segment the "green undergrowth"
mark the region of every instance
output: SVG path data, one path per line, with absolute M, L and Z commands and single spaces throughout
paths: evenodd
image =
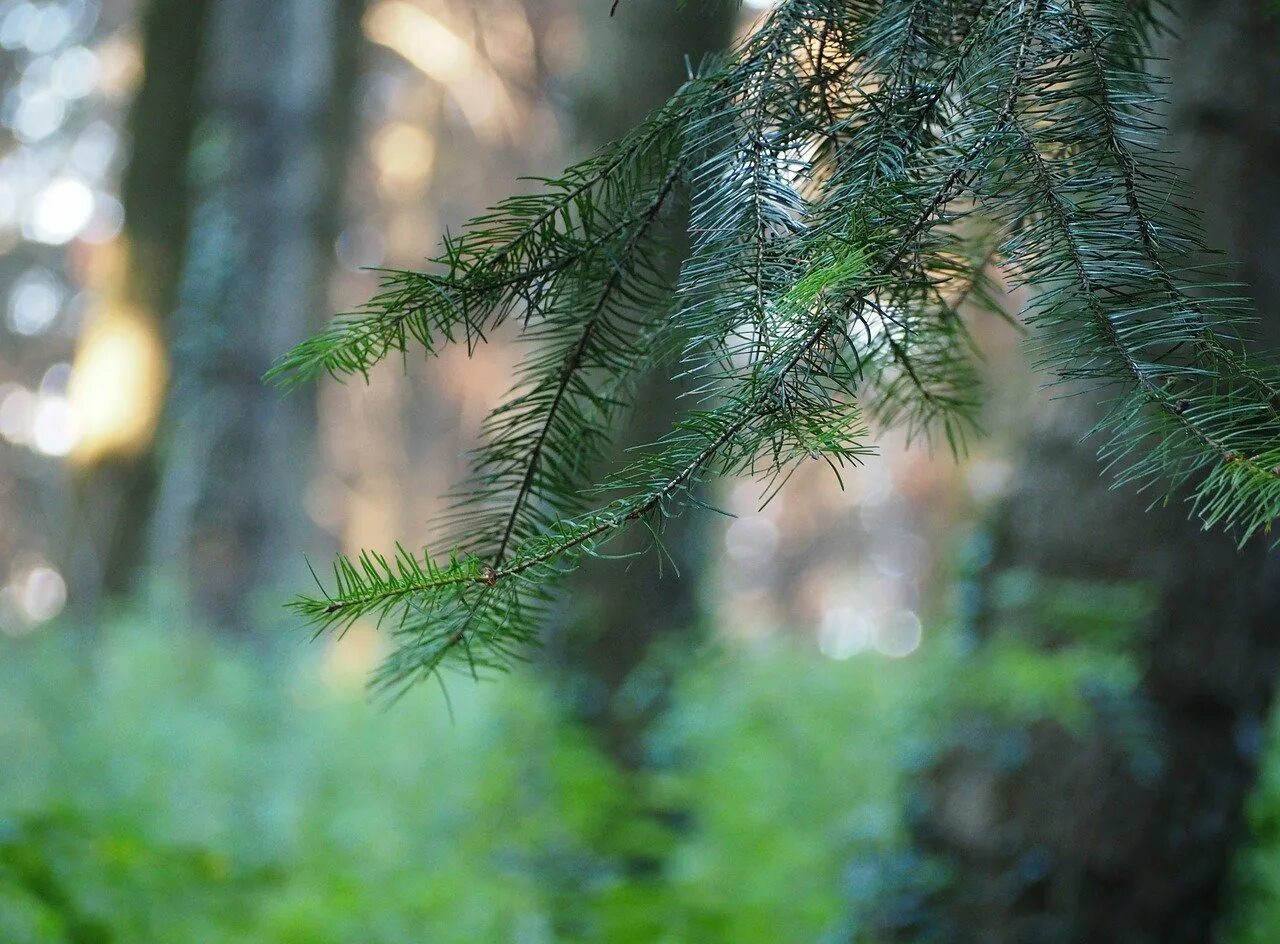
M 1144 611 L 1146 600 L 1124 589 L 1102 594 L 1077 586 L 1030 586 L 1024 574 L 994 581 L 1003 628 L 981 645 L 960 630 L 926 631 L 922 648 L 904 660 L 864 652 L 841 662 L 795 642 L 719 643 L 692 658 L 652 743 L 652 771 L 640 777 L 622 775 L 559 710 L 532 665 L 493 685 L 457 677 L 443 694 L 424 685 L 390 706 L 371 703 L 359 682 L 374 659 L 370 636 L 356 632 L 338 650 L 293 641 L 273 648 L 176 628 L 158 617 L 121 619 L 95 634 L 55 625 L 18 640 L 0 635 L 0 938 L 4 944 L 222 944 L 377 944 L 399 942 L 686 942 L 731 944 L 859 941 L 859 910 L 877 908 L 924 864 L 907 853 L 901 818 L 913 774 L 926 768 L 957 720 L 980 712 L 1008 725 L 1051 717 L 1076 728 L 1088 725 L 1091 700 L 1121 698 L 1137 684 L 1127 625 Z M 1248 928 L 1231 939 L 1244 944 L 1278 939 L 1280 911 L 1271 892 L 1280 886 L 1280 760 L 1272 751 L 1252 819 L 1257 838 L 1241 864 Z

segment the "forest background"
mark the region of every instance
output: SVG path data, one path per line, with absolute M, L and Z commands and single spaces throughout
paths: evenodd
M 667 96 L 705 53 L 725 48 L 765 7 L 678 9 L 670 0 L 566 0 L 13 0 L 0 4 L 0 308 L 0 941 L 980 941 L 1269 942 L 1280 938 L 1280 762 L 1270 713 L 1280 660 L 1280 565 L 1256 542 L 1245 550 L 1102 480 L 1086 432 L 1095 406 L 1043 391 L 1016 326 L 974 311 L 970 327 L 985 349 L 983 436 L 961 459 L 892 437 L 841 485 L 816 462 L 763 509 L 758 482 L 725 482 L 707 499 L 730 515 L 682 515 L 666 535 L 673 559 L 589 569 L 574 580 L 529 665 L 491 685 L 458 677 L 387 706 L 369 702 L 363 684 L 385 648 L 371 624 L 313 642 L 281 605 L 311 580 L 304 561 L 363 547 L 424 546 L 485 414 L 508 385 L 517 354 L 507 343 L 381 366 L 368 380 L 282 395 L 261 377 L 282 351 L 376 291 L 379 268 L 419 266 L 446 233 L 509 192 L 618 136 Z M 1261 0 L 1185 0 L 1176 11 L 1182 40 L 1166 38 L 1170 143 L 1199 195 L 1210 239 L 1228 251 L 1259 310 L 1259 337 L 1280 349 L 1280 23 Z M 632 425 L 637 442 L 668 424 L 670 391 L 650 390 Z

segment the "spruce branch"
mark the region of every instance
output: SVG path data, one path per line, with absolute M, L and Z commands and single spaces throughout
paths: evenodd
M 534 640 L 558 580 L 636 524 L 659 538 L 664 520 L 699 502 L 693 490 L 713 475 L 755 475 L 770 498 L 801 462 L 824 460 L 840 475 L 870 452 L 866 419 L 964 447 L 981 400 L 964 306 L 989 302 L 986 273 L 993 265 L 1032 291 L 1025 317 L 1043 367 L 1113 392 L 1099 453 L 1117 482 L 1153 489 L 1158 501 L 1184 496 L 1203 521 L 1247 539 L 1280 516 L 1280 384 L 1273 369 L 1247 358 L 1241 338 L 1242 305 L 1231 287 L 1203 283 L 1199 225 L 1175 168 L 1158 155 L 1157 89 L 1144 64 L 1156 7 L 1131 0 L 786 0 L 633 133 L 530 194 L 506 201 L 445 242 L 432 273 L 393 272 L 373 302 L 285 356 L 272 375 L 286 385 L 321 373 L 364 374 L 387 355 L 459 341 L 473 347 L 506 321 L 516 322 L 529 349 L 509 397 L 486 419 L 471 478 L 453 498 L 445 558 L 398 551 L 339 559 L 328 587 L 294 605 L 318 630 L 342 631 L 358 619 L 377 619 L 397 643 L 375 681 L 391 691 L 454 664 L 474 672 L 506 668 Z M 685 412 L 669 433 L 598 475 L 637 380 L 658 369 L 686 380 Z M 689 201 L 689 251 L 674 285 L 658 264 L 676 199 Z

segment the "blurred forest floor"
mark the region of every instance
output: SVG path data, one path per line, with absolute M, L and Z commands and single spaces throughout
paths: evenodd
M 941 630 L 910 660 L 868 653 L 834 660 L 785 639 L 709 645 L 682 676 L 654 741 L 659 760 L 640 794 L 619 788 L 618 772 L 581 727 L 563 719 L 539 674 L 524 671 L 491 685 L 455 678 L 443 694 L 425 686 L 390 706 L 371 705 L 362 688 L 378 639 L 361 630 L 322 648 L 293 643 L 256 649 L 164 619 L 118 617 L 93 645 L 73 627 L 0 642 L 0 757 L 9 758 L 0 785 L 0 940 L 7 942 L 298 942 L 650 941 L 745 942 L 858 941 L 865 909 L 913 906 L 893 900 L 903 874 L 928 875 L 931 866 L 910 851 L 901 822 L 906 777 L 929 762 L 955 717 L 971 707 L 1020 720 L 1085 718 L 1084 691 L 1132 685 L 1133 672 L 1122 650 L 1104 641 L 1141 609 L 1141 597 L 1120 594 L 1101 611 L 1084 596 L 1061 596 L 1059 608 L 1093 624 L 1095 642 L 1051 655 L 1011 645 L 970 650 L 956 630 Z M 1273 749 L 1254 806 L 1255 840 L 1242 861 L 1232 943 L 1280 940 L 1280 753 Z M 667 864 L 659 874 L 635 875 L 625 863 L 657 851 Z M 645 811 L 681 810 L 665 827 Z

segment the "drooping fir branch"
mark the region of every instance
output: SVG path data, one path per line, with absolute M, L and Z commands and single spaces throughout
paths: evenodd
M 843 226 L 847 206 L 860 218 L 874 217 L 881 201 L 898 201 L 903 183 L 911 181 L 918 155 L 943 144 L 937 129 L 946 125 L 956 86 L 972 56 L 993 29 L 1006 29 L 1013 0 L 952 4 L 920 1 L 885 6 L 859 30 L 834 32 L 838 69 L 818 78 L 831 127 L 824 131 L 824 151 L 814 161 L 825 192 L 814 228 Z M 959 292 L 957 299 L 990 300 L 981 290 L 981 270 L 971 271 L 975 235 L 939 232 L 934 253 L 921 254 L 912 277 L 900 277 L 867 301 L 879 319 L 875 327 L 861 318 L 869 370 L 864 378 L 864 401 L 882 426 L 900 426 L 929 438 L 938 425 L 953 452 L 962 451 L 979 402 L 967 330 L 939 286 L 959 280 L 974 285 Z M 828 46 L 819 46 L 819 65 Z
M 508 200 L 447 241 L 431 273 L 393 273 L 377 299 L 284 357 L 275 375 L 288 383 L 321 373 L 362 374 L 387 355 L 461 339 L 471 345 L 517 314 L 530 350 L 511 395 L 488 417 L 470 481 L 455 498 L 445 559 L 409 553 L 338 560 L 331 585 L 296 606 L 320 630 L 341 630 L 362 618 L 377 618 L 397 640 L 378 682 L 397 689 L 454 660 L 475 670 L 506 667 L 534 637 L 557 579 L 633 526 L 660 533 L 662 521 L 693 503 L 695 487 L 711 475 L 758 475 L 772 493 L 802 461 L 826 460 L 838 473 L 867 454 L 864 412 L 880 425 L 942 435 L 961 450 L 980 398 L 962 303 L 985 297 L 985 274 L 992 261 L 1033 290 L 1027 318 L 1044 364 L 1063 378 L 1109 388 L 1115 396 L 1101 453 L 1118 480 L 1189 495 L 1196 514 L 1247 539 L 1280 515 L 1280 390 L 1272 370 L 1250 362 L 1237 336 L 1238 300 L 1201 282 L 1198 225 L 1172 167 L 1157 154 L 1156 89 L 1144 66 L 1153 8 L 1130 0 L 788 0 L 632 134 L 529 195 Z M 653 369 L 680 374 L 693 391 L 675 428 L 618 468 L 596 476 L 638 377 Z M 674 285 L 656 264 L 678 197 L 689 201 L 689 253 Z
M 1243 539 L 1270 526 L 1280 510 L 1280 424 L 1275 381 L 1250 365 L 1231 333 L 1241 300 L 1229 297 L 1197 299 L 1194 284 L 1177 283 L 1200 244 L 1197 221 L 1173 169 L 1154 154 L 1136 162 L 1131 149 L 1155 150 L 1157 128 L 1144 117 L 1134 118 L 1115 105 L 1112 75 L 1133 76 L 1131 63 L 1107 63 L 1093 20 L 1078 2 L 1058 12 L 1058 22 L 1075 28 L 1061 31 L 1036 112 L 1019 125 L 999 198 L 1019 208 L 1011 250 L 1022 278 L 1037 289 L 1031 321 L 1042 330 L 1042 361 L 1062 375 L 1116 386 L 1115 408 L 1102 426 L 1108 437 L 1102 449 L 1121 481 L 1160 485 L 1161 494 L 1194 481 L 1193 502 L 1206 524 L 1232 527 Z M 1158 103 L 1149 88 L 1140 85 L 1128 95 L 1138 114 Z M 1079 96 L 1068 109 L 1054 100 L 1064 86 Z M 1157 226 L 1143 205 L 1162 206 L 1162 225 Z
M 674 149 L 667 155 L 670 167 L 636 214 L 637 222 L 623 242 L 577 264 L 571 275 L 576 284 L 556 296 L 558 303 L 542 311 L 527 333 L 535 352 L 518 372 L 526 387 L 494 411 L 484 425 L 488 440 L 474 458 L 475 475 L 459 498 L 452 515 L 460 530 L 460 545 L 473 554 L 490 557 L 492 567 L 500 567 L 514 541 L 532 535 L 582 504 L 574 501 L 594 466 L 607 450 L 617 413 L 627 404 L 626 381 L 646 359 L 646 315 L 663 310 L 670 288 L 640 250 L 670 201 L 683 168 Z
M 1123 182 L 1124 200 L 1141 244 L 1143 257 L 1154 275 L 1169 306 L 1183 313 L 1199 330 L 1198 346 L 1203 355 L 1222 365 L 1252 387 L 1256 394 L 1268 400 L 1274 409 L 1280 410 L 1280 386 L 1251 368 L 1215 333 L 1214 320 L 1203 310 L 1202 303 L 1177 282 L 1167 257 L 1173 251 L 1185 257 L 1189 250 L 1201 250 L 1196 215 L 1181 209 L 1187 231 L 1178 237 L 1184 245 L 1179 249 L 1165 248 L 1162 231 L 1174 229 L 1157 224 L 1142 203 L 1143 182 L 1158 179 L 1165 182 L 1165 190 L 1180 191 L 1178 169 L 1149 148 L 1144 155 L 1144 166 L 1140 166 L 1122 136 L 1124 127 L 1135 120 L 1119 106 L 1122 96 L 1138 96 L 1149 107 L 1156 107 L 1158 100 L 1140 86 L 1125 92 L 1140 64 L 1141 49 L 1120 51 L 1119 61 L 1106 53 L 1104 39 L 1078 0 L 1071 0 L 1070 13 L 1090 66 L 1096 99 L 1101 105 L 1098 116 L 1107 146 Z M 1150 133 L 1157 129 L 1147 122 L 1133 129 Z M 1131 16 L 1141 13 L 1141 5 L 1127 13 Z M 1170 211 L 1167 199 L 1162 210 Z M 1218 317 L 1218 324 L 1231 320 Z M 1231 300 L 1218 300 L 1219 305 Z

